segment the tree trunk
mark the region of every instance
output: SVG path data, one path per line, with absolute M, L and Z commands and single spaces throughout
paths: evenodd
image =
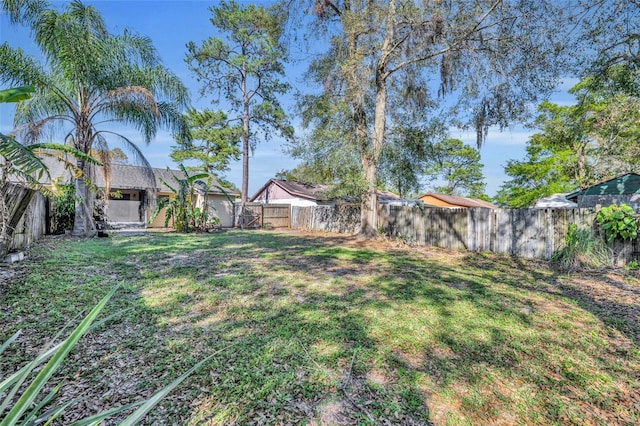
M 241 71 L 241 88 L 243 99 L 243 109 L 242 122 L 243 126 L 242 149 L 242 176 L 241 199 L 240 208 L 236 211 L 236 227 L 244 227 L 243 221 L 245 205 L 248 200 L 249 161 L 249 154 L 250 146 L 249 142 L 250 130 L 250 101 L 247 86 L 247 71 L 243 68 Z M 243 54 L 247 54 L 246 53 L 243 47 Z
M 372 138 L 370 147 L 363 157 L 362 165 L 367 185 L 367 191 L 362 200 L 361 221 L 361 234 L 368 237 L 375 236 L 377 232 L 377 199 L 376 188 L 378 164 L 385 136 L 387 93 L 386 80 L 388 76 L 387 69 L 392 51 L 392 42 L 394 35 L 393 21 L 395 16 L 395 0 L 389 0 L 389 6 L 386 24 L 385 38 L 381 49 L 381 53 L 376 65 L 375 78 L 375 106 Z
M 93 215 L 93 209 L 95 202 L 94 198 L 95 196 L 89 185 L 87 185 L 87 176 L 91 176 L 89 164 L 83 161 L 78 161 L 78 168 L 83 171 L 83 175 L 75 179 L 75 185 L 76 195 L 74 225 L 72 235 L 82 237 L 92 237 L 96 235 L 97 231 Z
M 365 178 L 368 185 L 365 193 L 363 194 L 361 208 L 361 235 L 368 237 L 373 237 L 377 235 L 377 199 L 376 188 L 377 164 L 367 158 L 363 158 L 363 166 L 365 174 Z

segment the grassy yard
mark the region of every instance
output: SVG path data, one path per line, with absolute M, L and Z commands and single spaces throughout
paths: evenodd
M 144 398 L 211 353 L 226 348 L 164 400 L 146 420 L 155 424 L 399 424 L 403 425 L 526 424 L 640 424 L 640 284 L 629 275 L 565 276 L 541 262 L 526 262 L 499 256 L 412 249 L 337 236 L 230 231 L 211 235 L 157 234 L 78 241 L 46 239 L 31 249 L 30 259 L 17 266 L 20 275 L 0 286 L 0 342 L 21 328 L 25 333 L 0 361 L 0 376 L 6 375 L 35 355 L 60 328 L 92 306 L 117 283 L 123 284 L 106 309 L 111 313 L 128 308 L 116 320 L 83 338 L 53 382 L 62 384 L 62 399 L 85 398 L 69 410 L 64 421 Z

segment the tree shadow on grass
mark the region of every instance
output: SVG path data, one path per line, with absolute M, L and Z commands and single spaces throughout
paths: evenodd
M 517 288 L 521 288 L 540 293 L 564 297 L 575 302 L 581 307 L 598 318 L 605 324 L 621 332 L 640 348 L 640 286 L 623 282 L 619 275 L 610 274 L 605 271 L 593 272 L 584 272 L 571 274 L 558 270 L 552 263 L 540 261 L 527 261 L 517 258 L 511 258 L 507 263 L 511 264 L 512 271 L 506 271 L 503 276 L 505 283 Z M 482 258 L 471 254 L 465 261 L 475 267 L 482 267 Z M 516 279 L 512 273 L 514 269 L 519 271 Z
M 550 276 L 530 269 L 526 264 L 506 266 L 503 271 L 482 270 L 496 267 L 495 261 L 484 264 L 482 256 L 470 255 L 459 263 L 436 261 L 409 251 L 378 251 L 365 242 L 336 237 L 323 238 L 267 233 L 254 234 L 233 231 L 215 235 L 169 236 L 112 239 L 118 256 L 113 259 L 96 258 L 112 266 L 114 274 L 130 283 L 115 304 L 134 308 L 119 325 L 96 337 L 79 356 L 96 351 L 100 359 L 86 372 L 98 382 L 96 394 L 131 402 L 124 393 L 111 390 L 115 384 L 143 398 L 212 352 L 224 350 L 169 397 L 148 420 L 228 424 L 324 422 L 328 424 L 382 423 L 428 424 L 433 420 L 445 421 L 447 406 L 462 419 L 500 421 L 514 399 L 489 390 L 514 377 L 539 390 L 554 383 L 528 371 L 535 366 L 526 360 L 544 355 L 534 344 L 543 338 L 544 330 L 535 330 L 529 337 L 519 337 L 533 324 L 527 297 L 508 289 L 526 287 L 556 295 L 546 283 Z M 470 396 L 442 397 L 458 386 L 466 390 Z M 139 380 L 133 388 L 129 385 L 133 377 Z
M 371 335 L 376 313 L 400 309 L 398 304 L 422 303 L 437 312 L 445 329 L 449 327 L 446 319 L 453 316 L 451 304 L 461 301 L 470 303 L 486 317 L 510 315 L 525 323 L 528 319 L 508 300 L 490 300 L 486 285 L 481 279 L 471 279 L 454 268 L 444 267 L 419 257 L 382 253 L 371 250 L 346 247 L 339 237 L 325 240 L 268 234 L 257 240 L 243 236 L 233 244 L 242 248 L 232 262 L 248 267 L 233 270 L 227 275 L 210 278 L 183 265 L 171 268 L 168 272 L 176 281 L 185 278 L 209 286 L 212 293 L 229 292 L 240 301 L 238 306 L 228 312 L 229 316 L 207 324 L 210 331 L 231 338 L 247 338 L 252 349 L 240 352 L 261 353 L 264 347 L 278 346 L 280 357 L 287 353 L 295 360 L 262 360 L 267 363 L 296 365 L 303 371 L 298 373 L 303 379 L 275 388 L 274 392 L 286 395 L 276 402 L 262 397 L 255 405 L 242 405 L 242 412 L 264 411 L 273 406 L 292 409 L 287 401 L 295 401 L 296 413 L 321 416 L 328 401 L 338 401 L 342 409 L 340 416 L 353 420 L 405 415 L 404 422 L 429 423 L 428 392 L 419 378 L 423 373 L 446 381 L 453 377 L 454 369 L 439 365 L 438 371 L 433 371 L 430 349 L 415 359 L 415 348 L 398 348 Z M 454 332 L 435 333 L 437 343 L 455 353 L 460 362 L 451 364 L 458 369 L 471 370 L 473 365 L 494 363 L 501 368 L 511 368 L 514 362 L 509 356 L 508 335 L 497 326 L 490 330 L 474 330 L 477 335 L 455 336 Z M 211 316 L 216 317 L 215 312 L 204 310 L 194 318 L 187 312 L 174 312 L 175 317 L 185 319 L 187 328 Z M 281 276 L 298 276 L 298 284 L 280 283 L 264 271 L 281 270 Z M 367 378 L 388 369 L 389 361 L 395 366 L 383 379 L 381 387 Z M 253 390 L 262 387 L 260 378 L 250 375 L 253 382 L 243 385 Z M 328 384 L 315 377 L 317 362 L 329 380 Z M 229 365 L 246 364 L 246 358 L 236 357 L 223 361 Z M 342 388 L 346 376 L 350 377 L 352 395 Z M 225 386 L 218 399 L 233 393 L 233 389 Z M 398 371 L 411 372 L 412 379 L 400 378 Z M 385 353 L 383 360 L 372 366 L 370 362 Z M 397 324 L 392 324 L 389 329 L 393 332 Z M 247 369 L 234 366 L 234 371 Z M 470 317 L 467 327 L 474 322 Z

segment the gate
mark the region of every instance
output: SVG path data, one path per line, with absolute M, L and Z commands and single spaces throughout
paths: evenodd
M 290 228 L 290 222 L 291 206 L 288 204 L 265 204 L 263 207 L 263 222 L 262 226 L 269 228 Z
M 273 204 L 251 203 L 245 203 L 244 208 L 240 207 L 242 209 L 240 213 L 240 221 L 239 226 L 244 229 L 267 228 L 271 229 L 276 228 L 289 228 L 291 220 L 291 206 L 288 204 Z

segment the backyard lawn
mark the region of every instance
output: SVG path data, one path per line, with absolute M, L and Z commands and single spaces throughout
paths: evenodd
M 339 235 L 228 231 L 194 236 L 163 233 L 75 241 L 57 237 L 44 239 L 29 250 L 27 260 L 10 268 L 15 276 L 0 283 L 0 344 L 20 328 L 24 333 L 0 358 L 0 379 L 33 358 L 64 325 L 74 324 L 116 284 L 122 284 L 102 316 L 123 310 L 114 320 L 83 337 L 50 384 L 62 383 L 61 400 L 83 399 L 68 409 L 62 423 L 147 397 L 211 353 L 222 351 L 178 387 L 147 418 L 148 424 L 345 424 L 455 425 L 496 424 L 640 424 L 640 283 L 630 272 L 566 275 L 541 262 L 531 262 L 500 256 L 414 248 L 383 241 L 371 242 Z M 7 276 L 7 267 L 2 267 L 0 276 Z

